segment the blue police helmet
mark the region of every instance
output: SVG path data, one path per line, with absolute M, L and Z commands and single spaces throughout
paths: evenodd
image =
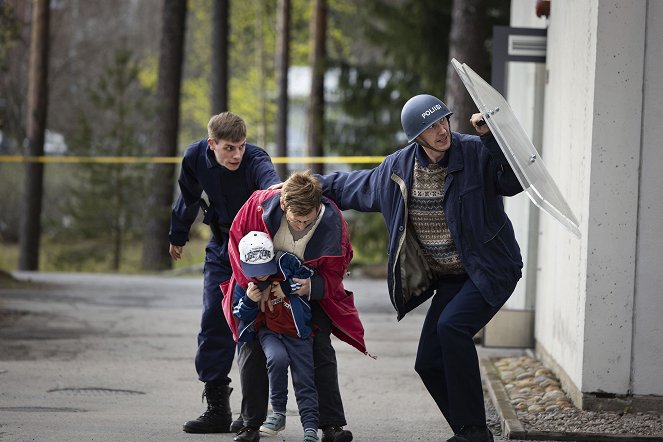
M 434 96 L 425 94 L 421 94 L 413 97 L 408 100 L 403 107 L 401 113 L 401 123 L 409 143 L 413 142 L 420 134 L 434 123 L 442 118 L 447 117 L 453 114 L 443 102 Z

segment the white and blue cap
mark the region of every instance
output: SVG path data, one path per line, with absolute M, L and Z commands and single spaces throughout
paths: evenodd
M 272 240 L 265 232 L 255 231 L 251 231 L 241 239 L 238 246 L 242 270 L 245 276 L 250 277 L 254 277 L 274 274 L 277 270 L 276 262 Z

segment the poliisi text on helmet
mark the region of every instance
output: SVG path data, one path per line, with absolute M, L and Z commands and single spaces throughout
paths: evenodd
M 442 107 L 440 104 L 436 104 L 421 114 L 422 118 L 424 118 L 424 119 L 428 116 L 429 116 L 438 110 L 442 109 Z

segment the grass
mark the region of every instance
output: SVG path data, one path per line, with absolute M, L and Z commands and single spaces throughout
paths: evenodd
M 49 272 L 113 273 L 111 262 L 111 255 L 108 251 L 108 245 L 101 241 L 85 240 L 65 242 L 58 242 L 43 238 L 40 245 L 40 254 L 39 271 Z M 192 238 L 184 247 L 182 259 L 173 262 L 173 272 L 181 274 L 200 274 L 205 256 L 205 249 L 208 239 L 208 228 L 201 224 L 195 224 L 192 230 Z M 359 268 L 374 268 L 381 269 L 385 267 L 385 257 L 383 253 L 377 254 L 376 250 L 382 251 L 385 247 L 380 243 L 380 247 L 372 246 L 364 239 L 366 235 L 358 235 L 353 242 L 354 258 L 350 266 L 353 271 Z M 142 250 L 142 241 L 127 241 L 122 252 L 122 258 L 118 274 L 136 274 L 147 273 L 142 270 L 141 260 Z M 17 243 L 0 242 L 3 252 L 0 256 L 0 271 L 10 272 L 18 270 L 19 252 L 19 247 Z M 163 253 L 168 254 L 168 243 L 166 238 L 163 243 Z
M 103 250 L 103 246 L 93 241 L 81 241 L 73 243 L 60 243 L 49 241 L 41 241 L 40 250 L 39 271 L 48 272 L 114 273 L 111 267 L 110 256 L 94 258 L 94 251 Z M 184 249 L 182 259 L 173 263 L 173 270 L 183 270 L 203 265 L 207 239 L 197 238 L 187 243 Z M 127 274 L 136 274 L 145 273 L 141 268 L 142 243 L 138 241 L 125 245 L 119 271 L 116 273 Z M 3 252 L 0 256 L 0 271 L 10 272 L 18 270 L 19 252 L 19 247 L 17 243 L 2 243 Z M 164 243 L 164 253 L 168 254 L 168 244 L 167 239 Z

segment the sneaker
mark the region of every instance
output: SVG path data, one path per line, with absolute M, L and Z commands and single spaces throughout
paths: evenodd
M 260 428 L 260 432 L 273 436 L 278 434 L 278 432 L 284 430 L 285 426 L 286 418 L 284 414 L 278 413 L 272 413 L 267 417 L 265 421 Z
M 244 429 L 244 423 L 241 414 L 237 419 L 232 422 L 230 426 L 230 432 L 234 433 L 238 433 L 243 427 Z
M 336 426 L 330 426 L 322 428 L 323 435 L 322 442 L 349 442 L 353 440 L 353 436 L 351 432 L 340 427 Z
M 319 440 L 317 433 L 318 432 L 310 431 L 305 431 L 304 436 L 303 442 L 318 442 Z
M 457 433 L 451 438 L 446 441 L 448 442 L 493 442 L 493 436 L 490 430 L 485 426 L 465 426 Z
M 258 442 L 260 439 L 260 433 L 258 429 L 254 427 L 242 427 L 239 431 L 233 440 L 237 442 Z

